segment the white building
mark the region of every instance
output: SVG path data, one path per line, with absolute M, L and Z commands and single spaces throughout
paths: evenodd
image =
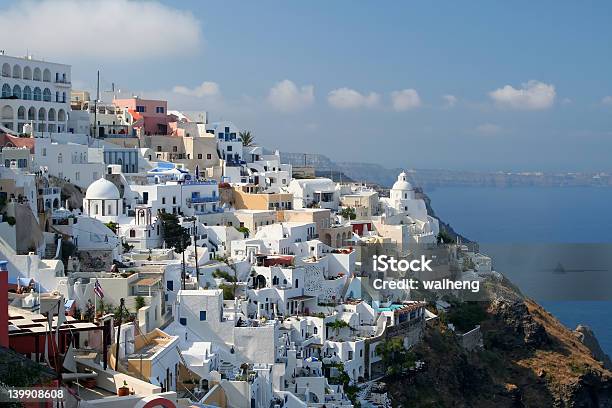
M 1 74 L 0 85 L 2 98 L 0 102 L 0 123 L 5 127 L 21 134 L 26 123 L 33 123 L 35 132 L 49 132 L 66 131 L 66 125 L 70 108 L 69 103 L 71 88 L 71 66 L 67 65 L 36 60 L 29 56 L 24 58 L 8 56 L 1 52 L 0 57 Z
M 36 167 L 43 167 L 47 169 L 48 174 L 63 179 L 69 179 L 70 182 L 82 188 L 86 188 L 93 182 L 103 176 L 106 166 L 102 161 L 94 162 L 89 160 L 90 148 L 86 145 L 75 143 L 61 143 L 52 141 L 50 137 L 44 137 L 40 138 L 36 138 L 35 147 L 35 158 L 34 163 Z
M 373 217 L 374 220 L 379 223 L 376 228 L 379 233 L 384 236 L 391 234 L 396 236 L 394 240 L 397 242 L 402 241 L 405 245 L 408 241 L 419 243 L 435 243 L 439 232 L 439 220 L 427 214 L 427 209 L 424 200 L 416 197 L 415 192 L 411 184 L 408 182 L 406 173 L 403 172 L 398 175 L 398 179 L 391 188 L 389 198 L 380 198 L 383 215 L 379 217 Z M 401 235 L 404 238 L 397 238 Z
M 287 188 L 288 192 L 293 194 L 294 198 L 294 203 L 293 208 L 325 208 L 333 210 L 338 210 L 340 188 L 331 179 L 323 178 L 318 178 L 314 179 L 292 179 Z
M 129 190 L 125 196 L 126 201 L 131 208 L 135 208 L 138 205 L 145 205 L 151 208 L 151 212 L 155 215 L 159 211 L 176 214 L 182 213 L 187 216 L 202 215 L 221 211 L 218 201 L 219 201 L 218 183 L 213 180 L 185 180 L 184 182 L 174 181 L 169 181 L 159 184 L 129 184 Z
M 88 187 L 83 202 L 83 210 L 85 214 L 105 222 L 115 222 L 124 214 L 123 202 L 118 189 L 113 183 L 103 178 L 100 178 Z

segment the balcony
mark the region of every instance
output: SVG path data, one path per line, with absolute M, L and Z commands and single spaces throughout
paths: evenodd
M 186 200 L 188 204 L 193 203 L 195 204 L 200 203 L 210 203 L 219 201 L 218 197 L 214 196 L 192 196 Z
M 185 182 L 184 180 L 184 185 L 216 185 L 218 181 L 214 180 L 186 180 Z

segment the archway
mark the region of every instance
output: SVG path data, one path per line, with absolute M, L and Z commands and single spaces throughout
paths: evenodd
M 5 120 L 12 120 L 14 116 L 14 111 L 12 107 L 8 105 L 6 105 L 2 108 L 1 115 L 2 119 Z
M 31 80 L 32 78 L 32 70 L 29 66 L 25 66 L 23 70 L 23 79 Z
M 13 97 L 18 98 L 16 99 L 21 99 L 22 95 L 21 88 L 19 85 L 14 85 L 13 88 L 12 93 Z
M 2 67 L 2 76 L 6 77 L 10 77 L 11 75 L 11 68 L 10 64 L 6 63 L 4 63 Z
M 21 73 L 22 73 L 20 65 L 15 64 L 13 68 L 13 78 L 16 78 L 21 79 Z
M 256 289 L 266 288 L 266 278 L 262 275 L 258 275 L 255 279 L 255 283 L 254 285 Z

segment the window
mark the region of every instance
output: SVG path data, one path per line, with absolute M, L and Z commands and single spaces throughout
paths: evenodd
M 177 146 L 173 146 L 172 149 L 173 152 L 177 152 L 178 151 Z
M 166 204 L 166 200 L 165 197 L 162 197 L 162 204 Z
M 208 153 L 210 154 L 207 154 L 207 158 L 208 160 L 212 159 L 212 154 Z
M 133 238 L 136 236 L 136 233 L 134 229 L 131 229 L 130 232 L 130 237 Z
M 78 181 L 80 180 L 80 172 L 76 172 L 75 175 L 75 180 Z
M 46 148 L 43 148 L 42 151 L 42 156 L 45 157 L 47 153 Z
M 180 324 L 184 326 L 188 325 L 187 324 L 187 319 L 183 317 L 182 316 L 179 320 Z
M 200 321 L 206 321 L 206 313 L 208 312 L 204 311 L 200 311 Z
M 167 290 L 169 291 L 173 291 L 173 282 L 174 281 L 170 280 L 168 281 L 167 282 Z
M 228 153 L 230 151 L 232 151 L 233 146 L 229 145 L 228 147 L 227 145 L 227 149 Z
M 162 148 L 159 144 L 156 149 L 157 152 L 161 152 L 162 150 Z M 158 156 L 159 158 L 159 155 Z
M 174 205 L 175 203 L 176 205 L 176 196 L 173 196 L 173 201 L 172 199 Z
M 348 360 L 352 360 L 353 358 L 353 351 L 348 351 Z
M 59 153 L 58 156 L 58 164 L 61 164 L 63 161 L 62 153 Z
M 161 107 L 156 107 L 156 113 L 164 113 L 165 111 L 164 107 L 163 106 Z
M 136 112 L 138 112 L 142 113 L 146 112 L 146 107 L 142 105 L 137 105 L 136 108 Z
M 202 154 L 198 154 L 198 159 L 202 159 Z

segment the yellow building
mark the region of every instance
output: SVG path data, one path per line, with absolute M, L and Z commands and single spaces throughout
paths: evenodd
M 293 202 L 293 194 L 289 193 L 263 193 L 257 192 L 256 186 L 250 184 L 237 187 L 231 187 L 232 191 L 232 195 L 230 204 L 236 209 L 269 210 L 291 210 Z

